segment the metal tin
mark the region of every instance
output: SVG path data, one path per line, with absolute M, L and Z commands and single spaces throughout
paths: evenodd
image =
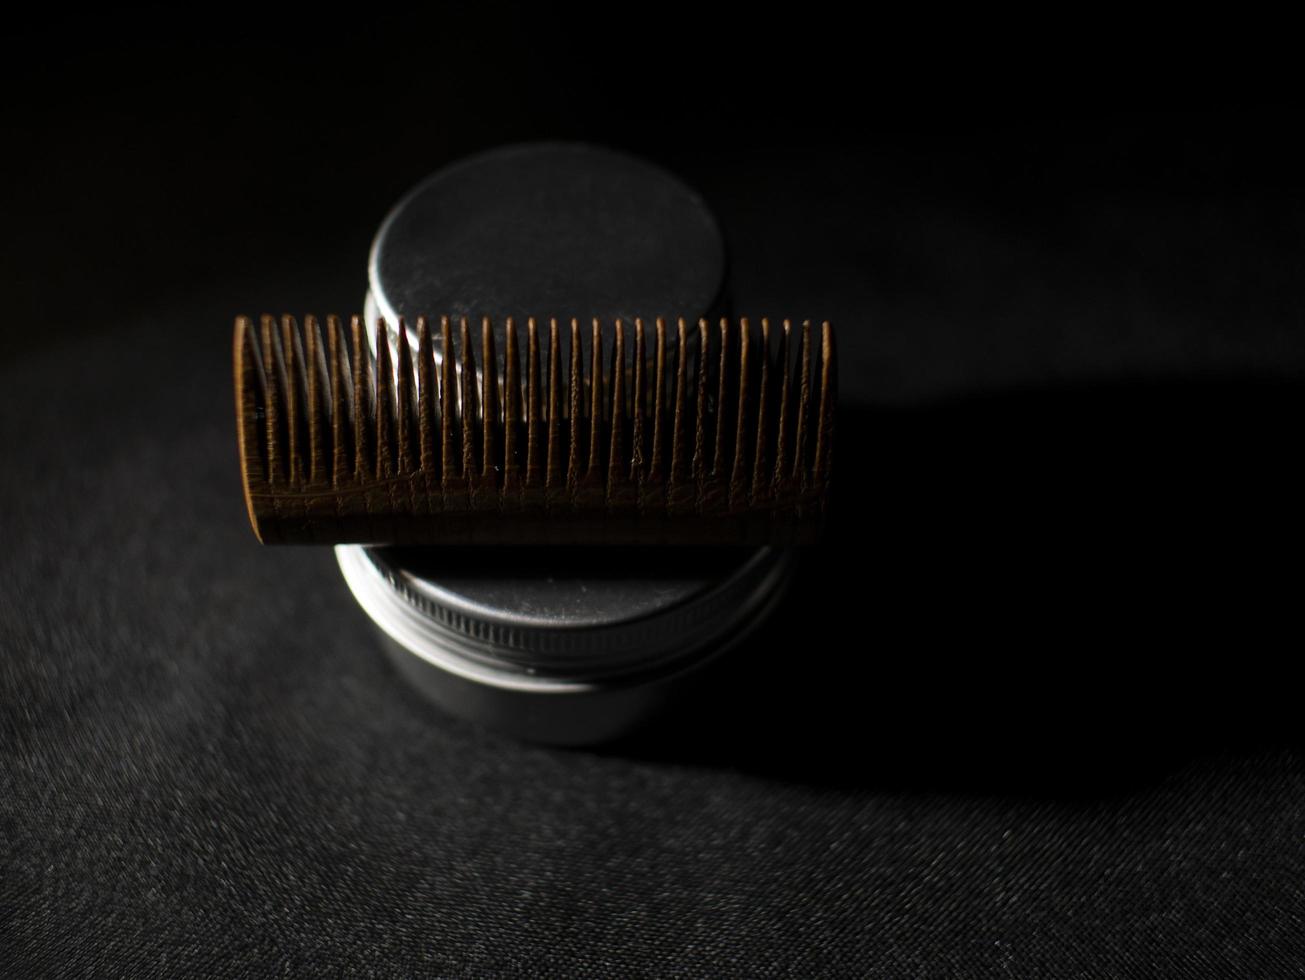
M 788 554 L 770 547 L 748 552 L 647 549 L 613 555 L 592 550 L 536 549 L 528 555 L 509 550 L 373 549 L 342 545 L 335 550 L 342 572 L 356 599 L 390 641 L 387 648 L 402 673 L 443 709 L 529 740 L 559 744 L 583 744 L 611 739 L 633 728 L 664 708 L 687 676 L 730 649 L 762 623 L 782 593 L 791 568 Z
M 404 549 L 339 546 L 336 555 L 352 594 L 386 637 L 387 649 L 405 677 L 448 712 L 533 741 L 572 745 L 606 741 L 630 730 L 666 706 L 694 671 L 721 655 L 764 621 L 788 582 L 791 555 L 781 549 Z M 703 201 L 676 178 L 642 160 L 592 146 L 543 143 L 494 151 L 454 165 L 421 183 L 392 210 L 377 233 L 369 264 L 368 317 L 385 316 L 393 331 L 401 315 L 411 327 L 418 315 L 614 318 L 721 315 L 727 308 L 725 249 L 717 222 Z

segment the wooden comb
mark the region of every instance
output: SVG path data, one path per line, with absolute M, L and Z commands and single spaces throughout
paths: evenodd
M 415 351 L 401 320 L 393 342 L 384 320 L 378 323 L 373 351 L 361 317 L 316 319 L 237 318 L 234 351 L 237 423 L 243 486 L 253 531 L 263 543 L 745 545 L 808 543 L 819 535 L 830 485 L 835 407 L 835 340 L 829 323 L 752 327 L 748 320 L 646 325 L 616 321 L 610 360 L 605 361 L 601 323 L 594 320 L 586 357 L 580 323 L 526 321 L 523 367 L 517 326 L 510 317 L 504 322 L 505 350 L 497 353 L 493 323 L 481 321 L 478 346 L 468 319 L 417 320 Z

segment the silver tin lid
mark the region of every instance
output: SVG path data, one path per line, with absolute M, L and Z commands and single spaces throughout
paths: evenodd
M 442 169 L 413 188 L 386 216 L 372 245 L 367 282 L 377 314 L 392 324 L 402 315 L 411 329 L 418 315 L 503 319 L 507 316 L 577 318 L 583 323 L 664 316 L 713 316 L 725 313 L 726 249 L 715 217 L 701 197 L 677 178 L 647 161 L 603 147 L 570 143 L 536 143 L 510 146 L 479 154 Z
M 565 745 L 607 740 L 634 727 L 666 704 L 678 679 L 729 649 L 762 623 L 788 583 L 790 554 L 770 547 L 752 551 L 663 549 L 631 551 L 555 549 L 404 549 L 340 546 L 335 550 L 342 572 L 357 601 L 394 645 L 389 649 L 405 674 L 447 711 L 532 740 Z

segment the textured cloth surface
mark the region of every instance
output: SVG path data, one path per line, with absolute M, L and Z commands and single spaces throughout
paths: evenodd
M 1274 236 L 1283 218 L 1242 208 L 1073 208 L 1050 226 L 968 216 L 896 186 L 870 209 L 860 162 L 816 183 L 792 168 L 710 189 L 734 235 L 739 311 L 811 311 L 844 326 L 840 514 L 829 545 L 806 557 L 792 597 L 736 674 L 658 731 L 602 751 L 560 751 L 518 744 L 439 715 L 393 673 L 325 549 L 261 549 L 248 530 L 240 497 L 232 421 L 228 323 L 251 302 L 317 294 L 348 309 L 359 283 L 214 286 L 204 299 L 60 342 L 56 333 L 0 367 L 0 976 L 148 977 L 298 975 L 1291 977 L 1305 968 L 1305 755 L 1299 750 L 1297 574 L 1299 490 L 1283 459 L 1298 452 L 1299 306 Z M 1261 248 L 1234 254 L 1221 245 L 1230 227 Z M 764 228 L 786 224 L 820 233 L 767 239 Z M 821 191 L 795 201 L 790 182 Z

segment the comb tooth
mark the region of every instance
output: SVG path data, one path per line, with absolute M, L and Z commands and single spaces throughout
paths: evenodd
M 498 390 L 498 365 L 491 322 L 487 316 L 482 321 L 482 341 L 481 448 L 481 464 L 477 490 L 478 496 L 472 505 L 477 509 L 496 509 L 497 503 L 499 461 L 496 454 L 495 430 L 500 424 Z
M 374 467 L 373 427 L 374 423 L 375 389 L 370 357 L 364 324 L 361 317 L 354 315 L 350 322 L 350 354 L 353 380 L 354 408 L 354 473 L 359 482 L 366 483 Z
M 464 316 L 460 318 L 459 340 L 461 357 L 460 402 L 462 446 L 462 473 L 470 504 L 475 504 L 475 491 L 478 485 L 478 473 L 476 445 L 477 400 L 475 355 L 468 318 Z
M 646 388 L 645 339 L 642 319 L 636 317 L 633 364 L 633 389 L 631 395 L 631 409 L 632 423 L 629 476 L 637 491 L 644 478 L 644 444 L 645 440 L 644 419 L 646 412 Z
M 602 434 L 604 425 L 604 387 L 602 357 L 601 324 L 598 318 L 593 318 L 592 326 L 590 368 L 586 379 L 589 387 L 589 399 L 587 426 L 582 425 L 581 431 L 587 430 L 587 452 L 582 474 L 577 482 L 578 502 L 587 513 L 601 508 L 605 500 L 605 484 Z M 583 396 L 583 382 L 580 390 Z
M 354 411 L 354 397 L 351 372 L 342 322 L 338 317 L 328 316 L 331 419 L 333 453 L 332 458 L 332 484 L 338 488 L 350 482 L 353 470 L 354 450 L 352 422 Z
M 748 440 L 749 399 L 751 390 L 752 356 L 751 328 L 747 318 L 739 320 L 738 396 L 735 402 L 735 428 L 732 466 L 731 464 L 729 511 L 738 512 L 746 508 L 748 500 L 749 471 Z
M 731 432 L 729 424 L 731 403 L 729 398 L 732 369 L 730 358 L 731 346 L 731 333 L 729 321 L 723 317 L 719 322 L 719 354 L 717 366 L 717 387 L 715 399 L 716 408 L 711 469 L 708 485 L 703 492 L 703 511 L 712 513 L 724 511 L 728 506 L 729 491 L 728 486 L 727 447 Z
M 311 468 L 309 427 L 311 422 L 308 400 L 308 372 L 311 366 L 306 357 L 303 334 L 295 317 L 287 315 L 282 318 L 282 337 L 287 363 L 289 414 L 288 421 L 291 451 L 290 462 L 290 484 L 300 489 L 299 504 L 299 516 L 306 527 L 314 527 L 311 500 L 301 492 L 308 486 Z
M 520 449 L 519 445 L 521 417 L 521 389 L 517 332 L 513 318 L 508 316 L 506 323 L 503 413 L 504 429 L 502 506 L 519 509 L 521 502 Z
M 437 486 L 438 464 L 438 426 L 437 417 L 438 395 L 435 376 L 435 365 L 430 326 L 426 316 L 419 316 L 417 323 L 418 337 L 417 369 L 418 389 L 418 428 L 420 448 L 420 467 L 427 493 L 427 505 Z
M 373 441 L 375 464 L 374 475 L 376 482 L 366 495 L 368 513 L 373 517 L 375 531 L 381 535 L 380 540 L 392 540 L 396 536 L 394 521 L 402 521 L 411 510 L 411 501 L 405 506 L 395 482 L 397 447 L 395 389 L 395 379 L 389 343 L 389 332 L 384 318 L 378 318 L 375 329 L 376 361 L 374 367 L 375 399 Z
M 546 425 L 542 409 L 541 396 L 539 341 L 536 319 L 530 316 L 527 322 L 527 398 L 526 409 L 527 443 L 525 484 L 526 488 L 523 494 L 523 506 L 542 504 L 544 491 L 545 453 L 543 442 Z
M 592 322 L 591 354 L 590 375 L 589 379 L 591 396 L 589 415 L 591 424 L 588 469 L 588 473 L 601 475 L 602 460 L 601 431 L 604 415 L 604 388 L 602 341 L 600 319 L 594 318 Z
M 718 342 L 719 348 L 716 366 L 717 387 L 715 397 L 716 414 L 714 420 L 713 446 L 711 472 L 723 486 L 726 479 L 728 443 L 731 433 L 729 423 L 734 405 L 728 398 L 731 389 L 732 369 L 730 355 L 733 345 L 733 335 L 728 319 L 720 318 L 718 326 Z
M 265 446 L 266 428 L 258 424 L 260 411 L 264 411 L 266 402 L 266 382 L 253 322 L 248 316 L 241 316 L 236 319 L 233 359 L 235 368 L 238 435 L 241 462 L 246 490 L 246 501 L 252 523 L 258 532 L 259 528 L 253 500 L 249 492 L 266 484 Z
M 429 511 L 424 480 L 420 467 L 420 438 L 415 369 L 405 318 L 399 317 L 397 325 L 397 361 L 395 375 L 395 425 L 397 440 L 395 455 L 395 465 L 399 480 L 392 492 L 405 502 L 408 514 L 425 513 Z
M 576 502 L 576 496 L 581 476 L 582 432 L 584 409 L 583 390 L 584 386 L 583 369 L 583 356 L 579 324 L 577 318 L 572 318 L 570 323 L 569 380 L 567 391 L 569 423 L 569 441 L 566 476 L 566 487 L 573 506 Z
M 261 347 L 266 387 L 265 415 L 266 429 L 266 471 L 269 484 L 273 486 L 285 485 L 288 474 L 287 460 L 288 442 L 285 426 L 285 407 L 284 403 L 285 373 L 280 350 L 280 339 L 274 319 L 270 316 L 265 315 L 260 318 L 261 336 Z
M 652 445 L 647 476 L 640 490 L 641 510 L 646 512 L 663 508 L 666 502 L 665 485 L 665 404 L 667 387 L 665 321 L 660 316 L 655 323 L 655 357 L 652 395 Z
M 778 413 L 775 425 L 775 449 L 773 470 L 771 476 L 773 487 L 772 492 L 774 505 L 781 506 L 788 503 L 792 418 L 794 410 L 792 388 L 793 370 L 790 366 L 792 337 L 792 325 L 790 319 L 785 319 L 782 326 L 776 376 L 778 387 Z
M 767 471 L 771 392 L 770 387 L 770 369 L 771 328 L 768 318 L 763 318 L 761 322 L 761 335 L 759 357 L 760 377 L 758 383 L 758 396 L 756 405 L 755 428 L 750 506 L 757 507 L 766 504 L 770 497 L 769 475 Z
M 442 461 L 441 474 L 442 499 L 444 510 L 465 511 L 467 504 L 466 487 L 460 463 L 458 413 L 456 351 L 449 317 L 443 316 L 441 320 L 441 338 L 442 350 L 440 390 L 441 416 L 440 420 Z
M 815 451 L 813 465 L 812 494 L 817 500 L 824 494 L 831 479 L 832 448 L 834 432 L 834 416 L 836 401 L 836 365 L 833 329 L 829 321 L 822 323 L 821 338 L 820 387 Z
M 674 412 L 671 433 L 671 453 L 670 480 L 667 496 L 668 511 L 673 514 L 680 514 L 692 505 L 692 492 L 689 471 L 688 424 L 687 390 L 690 361 L 687 338 L 687 325 L 681 317 L 677 322 L 677 342 L 674 405 Z
M 374 440 L 376 464 L 375 475 L 378 480 L 391 480 L 396 472 L 395 448 L 395 404 L 393 396 L 394 376 L 389 347 L 388 332 L 385 321 L 381 317 L 376 324 L 376 354 L 375 377 L 376 399 Z
M 307 377 L 304 367 L 305 356 L 297 322 L 293 316 L 283 315 L 280 322 L 281 332 L 280 340 L 286 375 L 285 401 L 286 405 L 286 426 L 288 441 L 289 483 L 300 487 L 307 481 L 307 426 L 305 401 L 306 397 Z
M 798 382 L 796 420 L 793 448 L 792 478 L 794 490 L 800 492 L 807 482 L 809 431 L 812 394 L 811 385 L 812 351 L 811 324 L 809 320 L 802 323 L 798 362 Z
M 707 437 L 708 427 L 710 369 L 710 346 L 707 321 L 701 318 L 698 323 L 698 346 L 696 392 L 694 415 L 694 439 L 692 463 L 692 478 L 695 485 L 696 508 L 702 510 L 704 496 L 711 473 L 711 462 L 708 457 Z
M 633 503 L 632 486 L 625 451 L 624 440 L 627 417 L 625 402 L 625 339 L 623 322 L 618 318 L 615 323 L 615 335 L 610 374 L 611 382 L 611 425 L 607 471 L 607 502 L 610 509 L 624 512 Z
M 693 412 L 693 474 L 700 482 L 707 471 L 707 392 L 709 381 L 707 374 L 707 365 L 711 349 L 707 345 L 707 320 L 698 320 L 698 375 L 696 379 Z
M 414 367 L 405 320 L 400 316 L 397 327 L 397 362 L 395 374 L 395 394 L 397 442 L 395 464 L 397 474 L 409 476 L 419 468 L 418 453 L 419 442 L 415 429 Z
M 548 432 L 548 445 L 546 471 L 546 493 L 547 503 L 551 507 L 558 498 L 558 492 L 564 487 L 566 472 L 561 454 L 562 420 L 560 408 L 561 399 L 560 384 L 560 356 L 559 329 L 555 318 L 550 318 L 550 341 L 548 374 L 547 414 Z
M 355 315 L 350 319 L 350 348 L 354 398 L 354 480 L 363 491 L 363 525 L 370 540 L 384 540 L 372 515 L 385 513 L 387 497 L 376 485 L 377 448 L 376 443 L 377 393 L 376 380 L 368 341 L 366 324 L 362 317 Z
M 314 315 L 305 316 L 304 329 L 306 335 L 307 413 L 308 454 L 309 458 L 308 481 L 316 487 L 329 481 L 329 376 L 319 321 Z

